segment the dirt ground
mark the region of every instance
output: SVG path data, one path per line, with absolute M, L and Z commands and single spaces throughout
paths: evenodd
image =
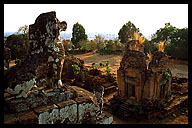
M 88 53 L 78 55 L 74 55 L 74 56 L 83 60 L 84 60 L 85 66 L 89 68 L 90 68 L 91 64 L 95 62 L 96 64 L 97 62 L 98 68 L 98 69 L 103 71 L 104 73 L 106 69 L 105 67 L 100 67 L 99 64 L 100 62 L 104 62 L 109 61 L 110 63 L 109 65 L 111 69 L 111 73 L 117 74 L 117 71 L 120 66 L 121 58 L 122 60 L 122 55 L 99 55 L 98 53 L 90 52 Z M 169 60 L 169 65 L 168 65 L 173 75 L 173 76 L 182 77 L 188 78 L 188 61 L 174 60 Z
M 117 74 L 117 71 L 120 66 L 121 58 L 122 60 L 122 55 L 100 55 L 97 53 L 91 52 L 83 54 L 75 55 L 74 56 L 83 60 L 84 60 L 85 66 L 89 68 L 90 68 L 92 63 L 97 63 L 98 69 L 104 72 L 105 72 L 106 68 L 104 67 L 100 67 L 99 64 L 101 62 L 105 63 L 105 62 L 109 61 L 110 63 L 109 65 L 111 69 L 111 73 Z M 182 77 L 188 78 L 188 61 L 174 60 L 169 60 L 169 68 L 170 68 L 173 75 L 173 76 Z M 10 62 L 10 67 L 15 65 L 14 60 Z
M 99 70 L 105 72 L 106 68 L 104 67 L 100 67 L 99 64 L 101 62 L 106 63 L 104 62 L 108 61 L 110 62 L 109 66 L 111 69 L 111 73 L 114 73 L 114 76 L 117 77 L 117 71 L 120 66 L 121 58 L 122 60 L 122 55 L 100 55 L 97 53 L 91 52 L 89 53 L 74 55 L 74 56 L 83 60 L 84 60 L 85 66 L 89 68 L 91 67 L 91 64 L 95 62 L 97 65 Z M 157 119 L 153 119 L 147 120 L 138 121 L 134 119 L 131 119 L 127 121 L 122 120 L 119 118 L 113 115 L 114 120 L 114 124 L 188 124 L 188 117 L 187 115 L 183 115 L 183 113 L 178 111 L 179 112 L 176 112 L 174 116 L 172 115 L 171 115 L 166 118 L 161 120 Z M 188 61 L 174 60 L 169 60 L 169 65 L 168 65 L 171 70 L 173 76 L 182 77 L 188 78 Z
M 105 62 L 109 61 L 109 66 L 111 70 L 111 73 L 114 73 L 116 76 L 117 72 L 118 68 L 119 68 L 121 59 L 122 59 L 122 55 L 99 55 L 98 53 L 90 52 L 88 53 L 78 55 L 74 55 L 74 56 L 83 60 L 84 60 L 84 63 L 87 68 L 90 68 L 92 64 L 93 63 L 95 62 L 98 67 L 98 69 L 104 72 L 105 74 L 106 67 L 103 67 L 99 66 L 100 61 L 101 62 L 105 63 Z

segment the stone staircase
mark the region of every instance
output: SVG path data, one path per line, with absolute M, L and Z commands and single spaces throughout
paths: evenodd
M 128 117 L 132 115 L 134 113 L 132 113 L 134 110 L 134 104 L 133 106 L 134 102 L 133 104 L 131 102 L 133 101 L 127 100 L 122 104 L 120 105 L 117 112 L 118 116 L 124 117 Z

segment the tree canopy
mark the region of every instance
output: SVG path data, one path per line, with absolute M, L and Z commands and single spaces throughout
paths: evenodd
M 169 23 L 165 23 L 165 26 L 156 31 L 156 33 L 152 35 L 151 43 L 157 43 L 161 41 L 164 41 L 165 43 L 165 53 L 169 55 L 177 58 L 188 59 L 188 28 L 177 28 L 173 26 Z
M 121 29 L 119 30 L 118 37 L 119 38 L 121 43 L 125 43 L 129 40 L 128 39 L 132 38 L 131 39 L 135 38 L 134 37 L 134 32 L 136 32 L 140 34 L 140 36 L 143 34 L 139 33 L 139 28 L 135 28 L 137 27 L 130 21 L 127 22 L 127 23 L 123 25 Z
M 77 23 L 73 25 L 73 30 L 72 28 L 73 32 L 72 30 L 72 36 L 71 40 L 74 46 L 77 47 L 77 43 L 83 40 L 87 40 L 88 36 L 86 35 L 85 30 L 83 26 L 77 22 Z

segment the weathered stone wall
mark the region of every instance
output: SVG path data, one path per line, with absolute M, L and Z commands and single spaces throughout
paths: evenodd
M 150 69 L 154 72 L 162 72 L 167 71 L 168 67 L 167 68 L 168 64 L 168 58 L 166 54 L 162 52 L 157 51 L 153 53 L 151 62 L 149 64 L 149 69 Z
M 21 97 L 22 98 L 6 97 L 5 102 L 10 112 L 20 116 L 17 117 L 13 116 L 12 118 L 11 114 L 6 114 L 5 119 L 5 123 L 16 123 L 15 121 L 19 120 L 19 117 L 23 121 L 22 116 L 25 112 L 25 114 L 32 112 L 32 113 L 37 116 L 30 117 L 33 119 L 29 119 L 28 123 L 49 124 L 63 123 L 66 124 L 82 123 L 86 120 L 91 119 L 91 118 L 96 120 L 96 115 L 99 111 L 99 106 L 97 102 L 97 99 L 94 94 L 76 86 L 69 86 L 67 91 L 62 91 L 62 88 L 56 90 L 41 92 L 32 92 L 26 99 Z M 30 122 L 30 120 L 35 120 L 35 122 Z
M 118 75 L 117 76 L 118 86 L 120 90 L 120 95 L 127 98 L 133 96 L 131 95 L 135 95 L 136 99 L 139 101 L 141 98 L 142 91 L 144 80 L 145 82 L 145 73 L 147 69 L 146 62 L 146 57 L 144 53 L 139 51 L 134 50 L 130 50 L 130 49 L 131 48 L 127 49 L 124 55 L 120 64 L 120 67 L 118 71 L 117 72 Z M 134 90 L 135 94 L 132 93 Z M 132 92 L 132 88 L 134 89 Z M 133 87 L 134 86 L 136 87 Z
M 74 98 L 71 100 L 66 101 L 61 103 L 57 103 L 57 107 L 58 106 L 60 107 L 56 109 L 48 110 L 51 112 L 46 111 L 44 112 L 38 117 L 40 125 L 42 122 L 43 124 L 52 123 L 56 123 L 56 120 L 60 122 L 61 123 L 73 123 L 71 124 L 77 123 L 81 123 L 88 118 L 91 118 L 96 116 L 97 112 L 99 109 L 96 99 L 96 97 L 91 93 L 81 88 L 75 86 L 71 86 L 72 90 L 73 88 L 76 94 L 76 98 Z M 56 116 L 52 117 L 53 113 Z
M 149 67 L 148 72 L 151 72 L 147 74 L 147 79 L 145 84 L 146 88 L 148 85 L 150 88 L 149 90 L 145 90 L 144 93 L 147 93 L 152 94 L 147 97 L 150 99 L 156 100 L 159 99 L 163 99 L 169 94 L 171 90 L 170 85 L 171 87 L 171 78 L 170 80 L 166 80 L 163 75 L 163 72 L 168 72 L 171 76 L 171 71 L 169 70 L 167 66 L 168 66 L 168 58 L 166 54 L 158 51 L 154 52 L 152 56 L 152 60 L 149 64 Z
M 117 79 L 119 91 L 119 95 L 122 97 L 126 97 L 124 92 L 125 90 L 125 85 L 124 78 L 124 74 L 123 70 L 117 70 Z

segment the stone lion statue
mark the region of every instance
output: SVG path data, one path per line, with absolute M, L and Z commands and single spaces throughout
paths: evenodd
M 39 15 L 36 19 L 34 24 L 29 25 L 29 37 L 30 49 L 24 61 L 9 69 L 5 72 L 4 73 L 4 79 L 5 85 L 4 87 L 7 92 L 13 95 L 16 95 L 16 97 L 27 97 L 27 92 L 31 90 L 36 84 L 36 82 L 42 79 L 43 79 L 42 71 L 47 73 L 43 76 L 45 76 L 49 78 L 50 82 L 51 85 L 55 87 L 60 87 L 62 86 L 61 75 L 64 61 L 65 53 L 63 45 L 61 42 L 60 33 L 61 31 L 65 31 L 67 28 L 67 24 L 65 21 L 61 22 L 57 19 L 55 10 L 51 12 L 43 13 Z

